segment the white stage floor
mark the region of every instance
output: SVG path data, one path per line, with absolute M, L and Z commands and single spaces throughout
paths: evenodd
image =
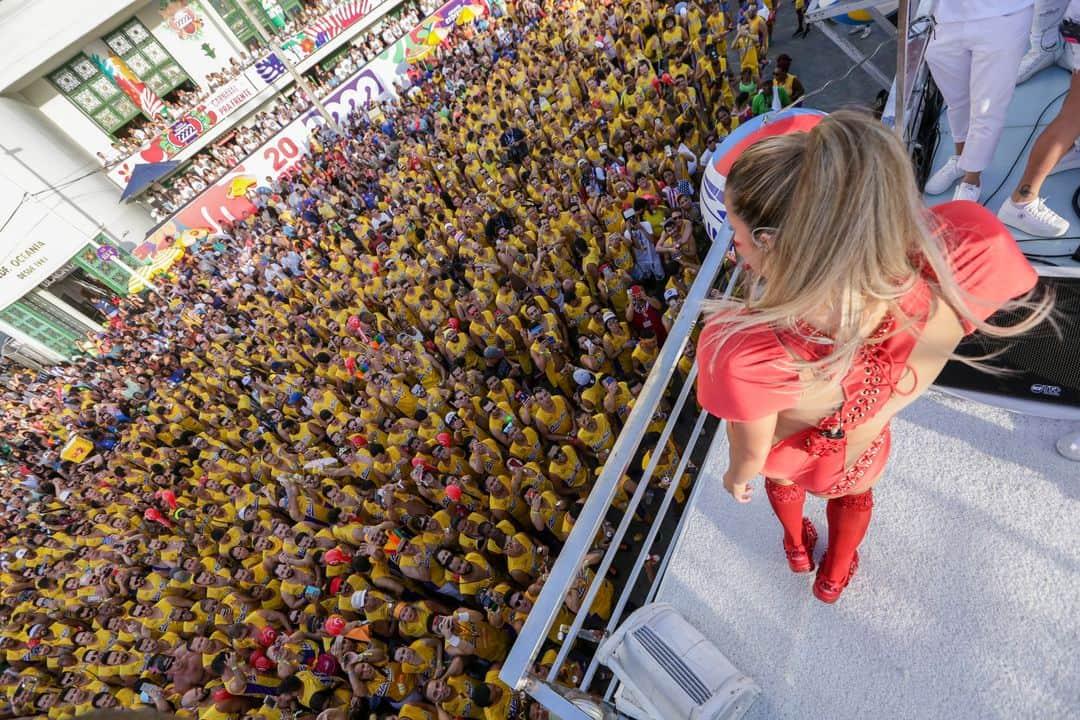
M 724 491 L 720 479 L 726 464 L 726 438 L 717 435 L 702 471 L 699 490 L 656 600 L 671 602 L 739 668 L 757 680 L 764 692 L 747 716 L 756 720 L 934 719 L 965 720 L 1078 717 L 1080 689 L 1080 464 L 1063 459 L 1053 449 L 1057 438 L 1076 428 L 1074 423 L 1021 416 L 932 391 L 893 421 L 893 458 L 876 488 L 874 517 L 861 551 L 861 569 L 835 606 L 824 605 L 811 595 L 812 576 L 790 574 L 781 547 L 781 531 L 758 479 L 753 502 L 740 506 Z M 810 497 L 806 509 L 822 535 L 816 555 L 823 553 L 827 534 L 823 500 Z
M 982 204 L 996 213 L 1004 200 L 1015 188 L 1025 168 L 1029 152 L 1041 129 L 1055 118 L 1062 105 L 1064 93 L 1069 88 L 1069 73 L 1055 65 L 1042 71 L 1025 83 L 1017 87 L 1008 111 L 1005 127 L 993 163 L 982 175 L 983 196 Z M 1072 198 L 1080 183 L 1080 168 L 1050 176 L 1044 184 L 1042 194 L 1048 205 L 1072 224 L 1063 238 L 1051 240 L 1036 240 L 1014 229 L 1015 237 L 1027 253 L 1051 256 L 1047 261 L 1056 265 L 1073 266 L 1080 265 L 1068 257 L 1080 246 L 1080 219 L 1072 208 Z M 955 152 L 948 122 L 943 111 L 939 126 L 941 135 L 933 165 L 934 172 Z M 952 199 L 951 188 L 946 194 L 926 197 L 927 204 L 933 205 Z

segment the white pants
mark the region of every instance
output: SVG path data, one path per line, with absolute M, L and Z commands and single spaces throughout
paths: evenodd
M 1080 43 L 1066 41 L 1064 52 L 1069 60 L 1069 64 L 1073 73 L 1080 73 Z M 1072 21 L 1074 23 L 1080 23 L 1080 0 L 1071 0 L 1064 15 L 1064 19 Z
M 958 166 L 966 172 L 983 172 L 991 162 L 1003 128 L 1007 109 L 1012 97 L 1019 62 L 1027 50 L 1034 9 L 1029 8 L 1009 15 L 964 22 L 939 23 L 925 54 L 933 78 L 947 103 L 947 116 L 954 141 L 966 143 Z

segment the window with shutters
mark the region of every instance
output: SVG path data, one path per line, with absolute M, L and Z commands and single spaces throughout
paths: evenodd
M 138 106 L 101 71 L 86 53 L 81 52 L 47 76 L 51 84 L 110 136 L 116 137 L 133 120 L 142 115 Z M 190 78 L 172 56 L 149 32 L 141 22 L 134 18 L 102 39 L 162 100 L 180 85 L 190 82 Z

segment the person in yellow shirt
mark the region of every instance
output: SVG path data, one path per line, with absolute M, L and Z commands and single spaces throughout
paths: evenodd
M 634 374 L 642 380 L 648 377 L 659 351 L 656 334 L 646 328 L 637 342 L 631 354 L 631 360 Z
M 748 23 L 740 23 L 734 43 L 734 48 L 740 59 L 740 70 L 749 71 L 755 84 L 759 75 L 760 67 L 759 52 L 758 54 L 759 41 L 755 34 L 750 30 Z
M 539 434 L 532 427 L 515 425 L 506 433 L 511 443 L 508 449 L 510 455 L 523 463 L 531 462 L 539 459 L 543 452 L 543 446 Z
M 573 410 L 569 401 L 561 395 L 553 394 L 543 387 L 538 387 L 534 393 L 530 411 L 535 428 L 541 437 L 548 442 L 565 442 L 574 436 L 576 432 L 574 424 Z
M 427 681 L 423 686 L 423 694 L 425 699 L 437 706 L 442 711 L 439 715 L 440 719 L 444 715 L 471 720 L 485 720 L 484 709 L 474 699 L 474 695 L 479 693 L 478 688 L 482 683 L 468 676 L 462 675 L 450 675 L 445 678 L 437 678 Z
M 555 491 L 562 495 L 577 497 L 583 497 L 588 493 L 591 474 L 573 445 L 569 443 L 559 445 L 552 445 L 548 453 L 549 461 L 547 469 L 548 475 L 555 487 Z
M 766 19 L 759 15 L 757 6 L 755 2 L 751 2 L 746 9 L 746 16 L 745 23 L 760 49 L 760 55 L 762 61 L 767 56 L 771 32 L 770 26 Z
M 615 441 L 615 435 L 606 414 L 602 413 L 593 414 L 583 413 L 578 416 L 577 424 L 578 428 L 577 439 L 582 445 L 585 450 L 601 462 L 605 461 Z

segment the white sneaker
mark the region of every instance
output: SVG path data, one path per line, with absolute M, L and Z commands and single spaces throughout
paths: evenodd
M 975 202 L 979 202 L 981 197 L 981 186 L 964 182 L 960 182 L 953 194 L 953 200 L 967 200 Z
M 1080 168 L 1080 144 L 1074 144 L 1048 174 L 1054 174 L 1078 168 Z
M 1070 73 L 1080 71 L 1080 43 L 1072 42 L 1067 43 L 1063 43 L 1064 47 L 1063 52 L 1057 58 L 1057 62 L 1058 66 L 1070 72 Z
M 1042 70 L 1051 66 L 1062 57 L 1063 44 L 1059 38 L 1057 42 L 1053 48 L 1047 49 L 1040 47 L 1032 47 L 1020 61 L 1017 76 L 1017 84 L 1023 83 Z
M 927 194 L 934 195 L 939 195 L 944 193 L 959 179 L 963 177 L 964 171 L 958 166 L 959 156 L 954 155 L 949 158 L 945 165 L 932 175 L 927 181 L 924 189 Z
M 1029 235 L 1048 238 L 1063 236 L 1069 229 L 1069 222 L 1060 216 L 1046 205 L 1042 197 L 1026 203 L 1015 203 L 1007 197 L 997 213 L 997 217 L 1004 223 Z

